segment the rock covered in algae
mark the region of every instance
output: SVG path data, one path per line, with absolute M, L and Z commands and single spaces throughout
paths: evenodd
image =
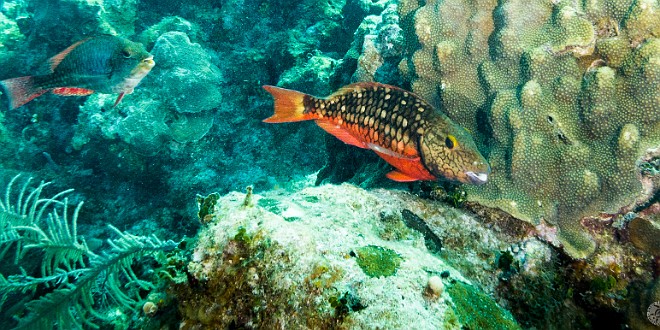
M 370 192 L 347 184 L 339 186 L 299 187 L 299 192 L 272 191 L 253 195 L 253 206 L 244 204 L 245 194 L 231 193 L 216 200 L 212 219 L 199 235 L 192 262 L 187 266 L 193 279 L 188 286 L 179 286 L 175 290 L 183 317 L 182 329 L 191 329 L 207 326 L 222 328 L 233 327 L 255 327 L 367 329 L 372 328 L 404 329 L 413 324 L 419 329 L 459 328 L 480 325 L 482 329 L 518 328 L 510 314 L 442 259 L 426 250 L 422 234 L 406 228 L 395 214 L 408 204 L 404 193 L 383 191 Z M 434 300 L 425 293 L 429 280 L 433 276 L 440 277 L 446 290 L 440 290 Z M 467 215 L 448 213 L 457 222 Z M 421 211 L 412 203 L 415 213 Z M 386 266 L 377 265 L 382 260 Z M 446 212 L 436 208 L 435 212 Z
M 414 90 L 474 134 L 491 165 L 493 172 L 486 186 L 468 188 L 470 199 L 500 209 L 536 225 L 543 219 L 559 226 L 559 241 L 572 257 L 586 257 L 594 251 L 595 245 L 580 223 L 581 218 L 601 212 L 617 213 L 623 207 L 643 204 L 648 194 L 640 195 L 639 169 L 634 165 L 647 149 L 660 146 L 660 4 L 656 1 L 640 0 L 591 2 L 555 1 L 494 1 L 434 0 L 423 2 L 403 0 L 399 8 L 404 34 L 408 36 L 409 54 L 398 66 Z

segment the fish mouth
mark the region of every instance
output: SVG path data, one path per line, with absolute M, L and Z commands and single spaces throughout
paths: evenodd
M 154 67 L 155 63 L 153 60 L 153 56 L 150 56 L 140 61 L 136 67 L 132 70 L 128 76 L 124 78 L 121 82 L 112 88 L 113 92 L 120 93 L 131 94 L 135 88 L 141 81 L 151 70 Z
M 155 61 L 153 60 L 153 56 L 149 56 L 141 61 L 138 67 L 144 70 L 151 70 L 155 65 Z
M 488 173 L 483 172 L 481 173 L 476 173 L 471 171 L 467 171 L 466 174 L 470 182 L 477 185 L 481 185 L 486 183 L 488 178 Z

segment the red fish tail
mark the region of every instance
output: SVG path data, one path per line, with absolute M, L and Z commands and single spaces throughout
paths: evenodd
M 262 87 L 274 97 L 274 114 L 270 117 L 262 121 L 264 122 L 271 123 L 291 122 L 309 120 L 317 118 L 313 114 L 305 113 L 304 99 L 309 95 L 295 91 L 268 85 Z
M 2 85 L 8 94 L 9 103 L 11 111 L 27 103 L 37 97 L 48 91 L 46 90 L 35 86 L 34 80 L 32 76 L 27 76 L 23 77 L 18 77 L 0 81 L 0 85 Z

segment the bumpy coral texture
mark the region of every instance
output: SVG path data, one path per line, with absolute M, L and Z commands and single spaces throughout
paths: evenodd
M 420 7 L 417 0 L 404 0 L 399 8 L 404 32 L 410 37 L 407 44 L 409 55 L 398 66 L 417 93 L 440 108 L 475 135 L 486 152 L 493 169 L 492 177 L 486 186 L 469 188 L 471 198 L 489 206 L 498 207 L 524 220 L 538 224 L 542 218 L 560 228 L 560 240 L 569 254 L 575 257 L 586 257 L 596 248 L 579 221 L 582 217 L 600 212 L 617 212 L 623 207 L 639 203 L 641 187 L 635 162 L 647 149 L 660 145 L 660 4 L 656 0 L 566 1 L 499 1 L 430 0 Z

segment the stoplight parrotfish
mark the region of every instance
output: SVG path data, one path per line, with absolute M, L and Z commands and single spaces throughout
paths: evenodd
M 478 150 L 470 134 L 415 94 L 397 87 L 376 83 L 358 83 L 343 87 L 326 98 L 319 98 L 299 92 L 268 85 L 263 86 L 274 98 L 274 114 L 263 122 L 274 123 L 313 120 L 323 129 L 346 143 L 362 148 L 371 149 L 396 169 L 387 175 L 393 181 L 405 182 L 424 180 L 436 180 L 442 177 L 463 183 L 484 184 L 487 180 L 490 173 L 490 166 Z
M 49 60 L 50 68 L 50 74 L 11 78 L 0 82 L 9 95 L 9 105 L 12 110 L 25 104 L 37 97 L 49 91 L 57 95 L 70 96 L 80 96 L 89 95 L 95 92 L 111 94 L 120 93 L 114 105 L 119 103 L 125 94 L 130 94 L 143 78 L 148 74 L 155 64 L 153 56 L 146 51 L 143 45 L 120 37 L 108 35 L 84 39 L 73 44 Z

